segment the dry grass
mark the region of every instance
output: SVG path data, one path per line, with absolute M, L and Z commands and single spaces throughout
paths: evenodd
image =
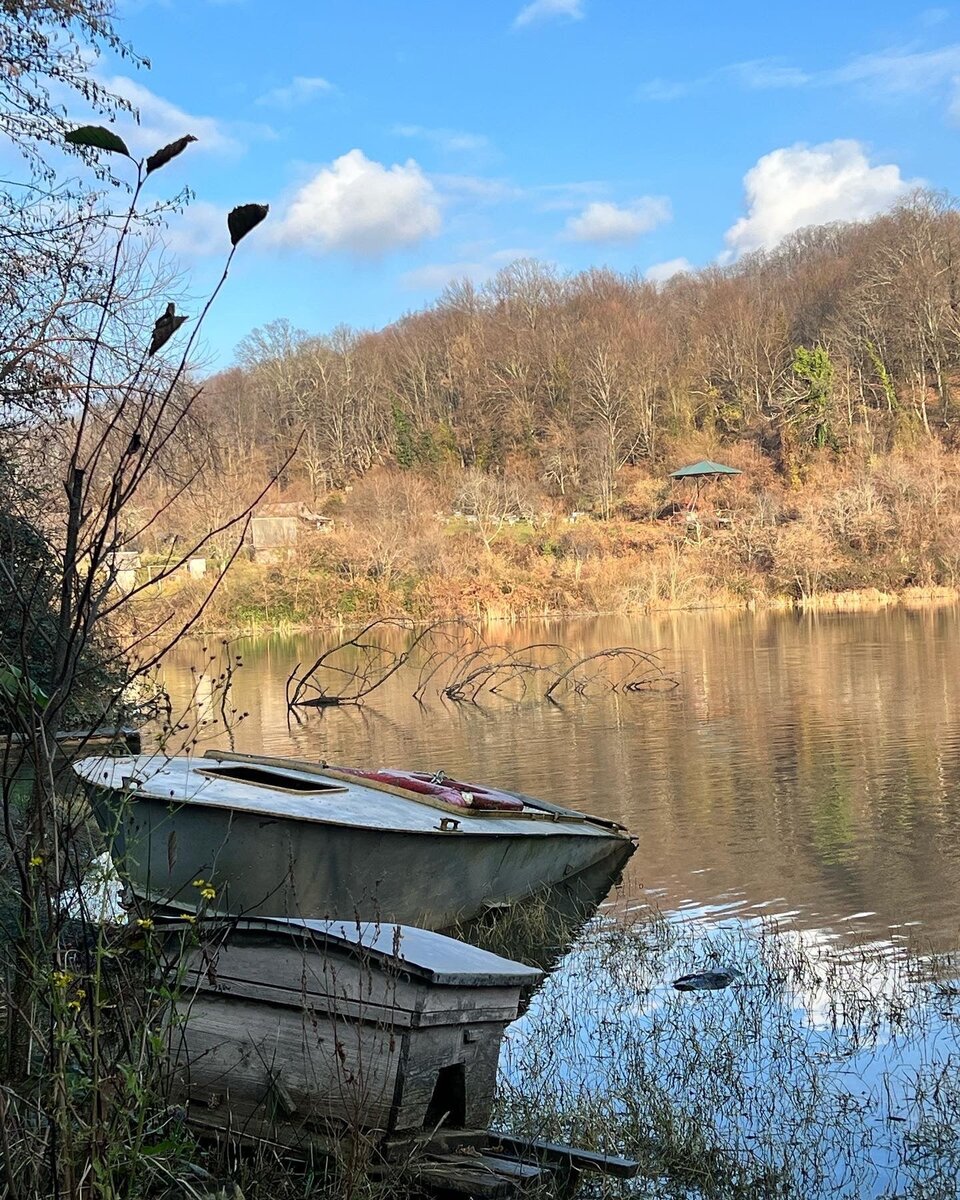
M 793 488 L 774 474 L 769 462 L 749 446 L 722 447 L 693 441 L 671 451 L 678 455 L 710 454 L 740 466 L 745 474 L 703 489 L 698 520 L 656 517 L 668 499 L 690 499 L 656 472 L 624 472 L 619 511 L 607 522 L 580 515 L 574 522 L 547 498 L 529 517 L 500 522 L 452 517 L 444 493 L 409 471 L 367 481 L 338 508 L 333 532 L 304 536 L 288 556 L 273 564 L 237 562 L 205 612 L 203 628 L 235 632 L 282 631 L 363 621 L 381 615 L 403 615 L 424 621 L 453 616 L 491 620 L 602 612 L 645 612 L 712 607 L 796 606 L 847 609 L 904 601 L 956 599 L 960 585 L 960 459 L 934 442 L 849 461 L 825 452 L 813 460 Z M 202 585 L 183 581 L 143 600 L 155 610 L 184 610 L 195 603 Z
M 519 1133 L 559 1138 L 640 1158 L 657 1196 L 813 1200 L 817 1197 L 953 1198 L 960 1159 L 960 1011 L 956 961 L 872 946 L 841 946 L 812 932 L 782 931 L 768 924 L 673 923 L 648 910 L 597 920 L 511 1031 L 502 1064 L 501 1121 Z M 744 977 L 722 992 L 679 993 L 671 981 L 684 973 L 722 965 L 739 967 Z

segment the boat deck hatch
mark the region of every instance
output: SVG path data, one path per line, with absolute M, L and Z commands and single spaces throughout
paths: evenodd
M 282 771 L 251 764 L 231 764 L 222 766 L 199 768 L 198 773 L 215 778 L 230 780 L 252 785 L 301 794 L 339 793 L 349 790 L 340 784 L 288 774 Z

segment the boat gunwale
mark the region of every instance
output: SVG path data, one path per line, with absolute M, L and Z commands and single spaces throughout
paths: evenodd
M 421 837 L 434 836 L 446 838 L 460 836 L 509 838 L 530 836 L 526 829 L 483 829 L 430 827 L 425 829 L 369 825 L 318 814 L 292 813 L 258 807 L 249 807 L 235 801 L 208 797 L 163 795 L 149 790 L 150 780 L 141 782 L 131 779 L 119 785 L 85 777 L 78 770 L 87 759 L 71 764 L 86 788 L 116 796 L 145 800 L 175 810 L 188 809 L 192 806 L 239 814 L 271 822 L 280 821 L 328 826 L 359 832 Z M 468 813 L 476 820 L 492 819 L 497 824 L 506 821 L 530 822 L 547 831 L 541 836 L 565 836 L 582 837 L 589 830 L 588 836 L 618 842 L 634 841 L 633 837 L 618 825 L 568 810 L 559 815 L 543 811 L 471 810 L 443 804 L 442 810 L 450 815 Z M 117 763 L 122 760 L 114 758 L 96 758 L 98 762 Z M 398 789 L 398 797 L 406 801 L 411 798 Z M 426 807 L 440 808 L 439 804 L 433 803 Z M 354 787 L 366 788 L 365 783 Z
M 625 826 L 613 820 L 548 802 L 520 793 L 501 790 L 524 803 L 524 810 L 479 809 L 474 807 L 453 805 L 437 797 L 415 792 L 386 782 L 365 777 L 358 783 L 358 777 L 339 771 L 325 763 L 293 758 L 253 755 L 241 752 L 207 749 L 202 758 L 218 761 L 232 761 L 297 770 L 304 774 L 310 774 L 333 778 L 353 786 L 360 786 L 394 795 L 400 798 L 453 814 L 464 814 L 472 818 L 492 816 L 516 816 L 536 817 L 545 815 L 552 820 L 586 821 L 629 835 Z M 531 813 L 525 812 L 526 807 L 535 810 Z

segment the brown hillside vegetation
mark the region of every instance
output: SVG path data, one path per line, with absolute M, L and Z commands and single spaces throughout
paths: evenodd
M 172 506 L 149 552 L 162 553 L 163 538 L 211 527 L 221 508 L 258 489 L 301 439 L 295 462 L 281 475 L 278 499 L 298 501 L 333 520 L 322 532 L 301 532 L 296 546 L 269 563 L 236 566 L 206 616 L 224 625 L 298 624 L 378 613 L 501 615 L 798 600 L 840 591 L 953 588 L 960 577 L 960 482 L 954 390 L 960 361 L 960 212 L 944 197 L 920 192 L 910 202 L 867 223 L 816 227 L 797 232 L 774 251 L 657 284 L 600 270 L 565 277 L 535 261 L 518 261 L 481 288 L 466 283 L 448 288 L 435 304 L 379 332 L 308 336 L 279 321 L 248 336 L 238 350 L 238 365 L 208 380 L 204 401 L 205 445 L 213 449 L 204 482 Z M 668 471 L 704 457 L 742 468 L 743 475 L 703 490 L 696 520 L 684 516 L 693 489 L 669 483 Z

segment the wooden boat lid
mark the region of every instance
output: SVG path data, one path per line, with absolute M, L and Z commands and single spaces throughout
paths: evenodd
M 369 922 L 276 917 L 238 919 L 229 924 L 231 940 L 245 933 L 286 937 L 295 940 L 314 942 L 319 946 L 337 947 L 351 954 L 378 960 L 434 984 L 448 986 L 515 986 L 536 984 L 544 975 L 539 969 L 508 959 L 442 934 L 412 926 Z

